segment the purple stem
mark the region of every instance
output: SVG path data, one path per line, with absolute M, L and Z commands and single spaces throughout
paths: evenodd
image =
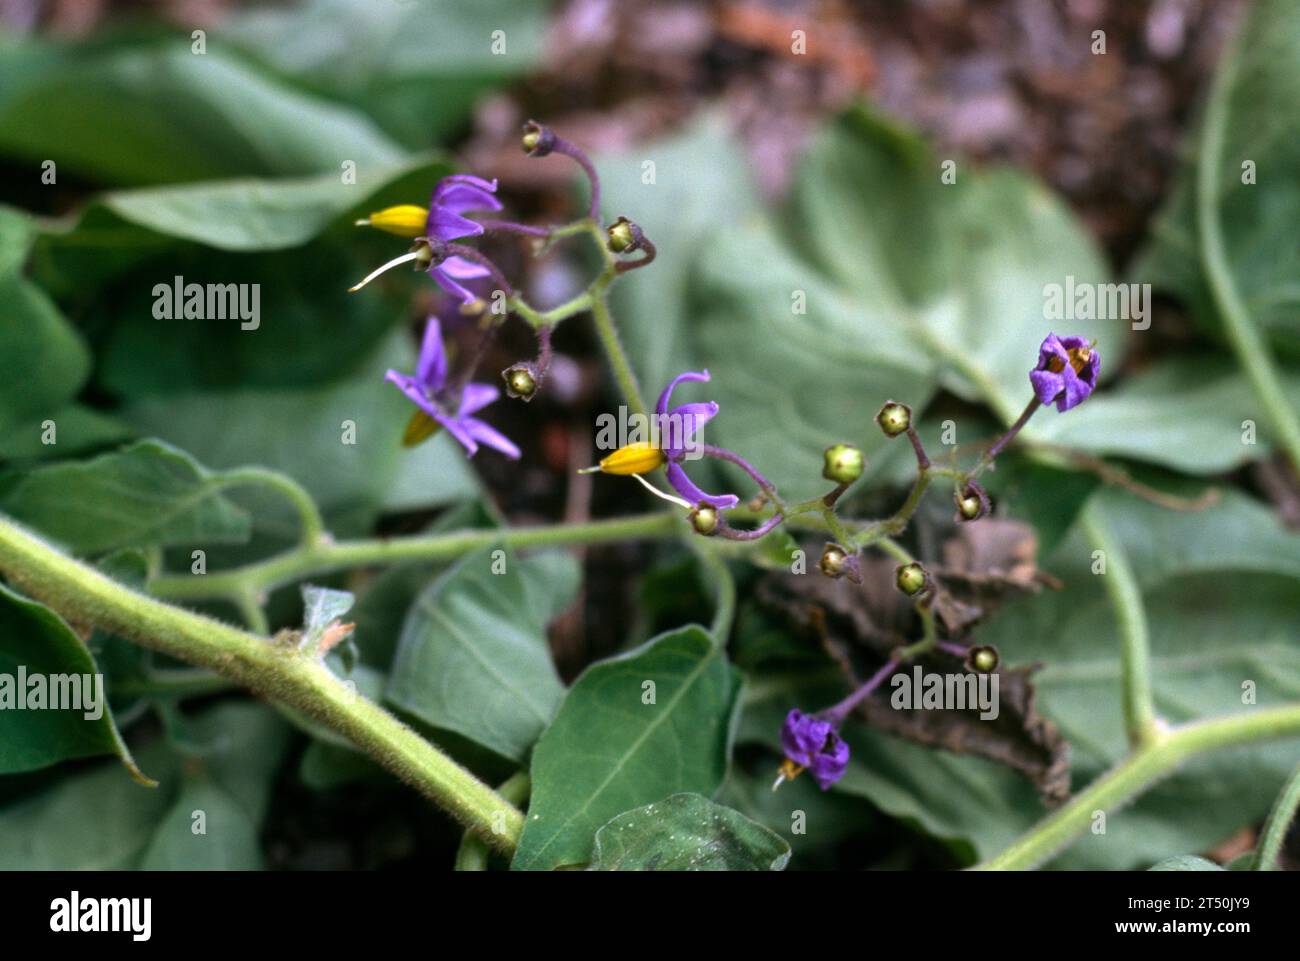
M 548 325 L 543 325 L 536 328 L 539 351 L 535 364 L 535 372 L 538 380 L 545 376 L 552 359 L 552 327 Z
M 700 449 L 706 455 L 721 459 L 737 465 L 756 481 L 763 490 L 775 499 L 776 489 L 760 472 L 741 456 L 727 449 L 705 444 Z
M 616 272 L 623 273 L 649 265 L 657 255 L 657 249 L 653 243 L 643 235 L 639 249 L 645 254 L 639 259 L 627 261 L 619 261 L 615 268 Z
M 753 530 L 739 530 L 732 528 L 720 521 L 716 533 L 725 538 L 740 541 L 749 541 L 756 540 L 764 536 L 777 526 L 784 520 L 784 516 L 778 513 Z
M 600 181 L 594 166 L 585 152 L 580 148 L 561 137 L 556 136 L 552 150 L 570 157 L 578 163 L 584 170 L 589 180 L 591 188 L 591 196 L 589 208 L 589 215 L 592 220 L 599 223 L 599 215 L 601 194 Z
M 839 703 L 817 714 L 819 718 L 830 721 L 837 729 L 852 711 L 889 677 L 898 669 L 899 663 L 891 657 L 868 681 Z
M 547 238 L 553 233 L 553 228 L 540 227 L 502 220 L 479 220 L 479 224 L 488 232 L 503 232 L 519 234 L 541 238 Z
M 931 462 L 925 451 L 918 435 L 913 427 L 909 426 L 907 429 L 907 434 L 915 453 L 919 470 L 925 470 L 931 466 Z
M 1035 396 L 1029 403 L 1019 417 L 1007 431 L 985 454 L 981 460 L 980 465 L 980 470 L 997 457 L 1006 446 L 1011 442 L 1042 404 Z
M 968 652 L 968 647 L 954 642 L 949 641 L 939 640 L 936 644 L 937 649 L 961 658 L 965 658 Z

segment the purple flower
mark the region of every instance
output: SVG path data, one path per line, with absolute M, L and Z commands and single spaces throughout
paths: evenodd
M 716 509 L 728 509 L 737 505 L 739 499 L 734 495 L 709 495 L 697 487 L 686 474 L 680 463 L 695 450 L 694 434 L 719 411 L 716 402 L 691 403 L 680 405 L 669 412 L 668 405 L 674 388 L 682 381 L 707 382 L 711 379 L 707 370 L 700 372 L 684 372 L 673 379 L 661 394 L 656 405 L 656 422 L 659 432 L 659 445 L 667 461 L 666 471 L 669 482 L 679 495 L 693 505 L 707 504 Z
M 782 727 L 781 738 L 783 750 L 789 762 L 795 766 L 795 774 L 801 769 L 809 769 L 822 790 L 826 790 L 843 776 L 847 766 L 849 751 L 848 744 L 841 739 L 832 723 L 803 713 L 797 709 L 792 709 L 788 714 Z
M 433 191 L 426 227 L 426 236 L 444 242 L 449 242 L 485 233 L 482 225 L 463 216 L 466 212 L 474 210 L 500 210 L 502 205 L 495 195 L 498 183 L 470 175 L 453 175 L 441 179 Z M 471 302 L 476 296 L 459 281 L 490 276 L 490 269 L 462 257 L 452 255 L 429 268 L 430 276 L 445 290 L 465 303 Z
M 1088 397 L 1096 387 L 1100 362 L 1099 354 L 1086 339 L 1076 336 L 1059 337 L 1051 333 L 1041 344 L 1038 365 L 1029 375 L 1037 399 L 1044 404 L 1056 403 L 1058 411 L 1063 412 L 1075 407 Z
M 460 389 L 449 387 L 447 361 L 441 338 L 440 323 L 436 317 L 430 317 L 427 322 L 415 376 L 410 376 L 391 369 L 387 371 L 385 379 L 395 384 L 426 414 L 444 428 L 473 456 L 481 442 L 517 460 L 521 452 L 514 443 L 486 423 L 472 415 L 496 400 L 499 395 L 497 388 L 483 383 L 467 383 Z

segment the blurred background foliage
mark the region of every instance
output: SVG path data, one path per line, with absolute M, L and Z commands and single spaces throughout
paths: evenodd
M 867 451 L 869 476 L 848 507 L 854 517 L 891 513 L 907 486 L 910 452 L 885 442 L 871 418 L 890 397 L 913 405 L 929 445 L 949 419 L 967 455 L 1021 409 L 1038 341 L 1057 325 L 1098 340 L 1105 386 L 1068 417 L 1044 411 L 1024 435 L 1036 454 L 1003 458 L 990 484 L 1021 553 L 1062 589 L 1026 591 L 976 629 L 1012 665 L 1036 664 L 1037 708 L 1069 742 L 1076 790 L 1123 756 L 1118 629 L 1077 521 L 1085 503 L 1104 514 L 1134 563 L 1151 627 L 1157 710 L 1174 722 L 1241 709 L 1245 679 L 1263 706 L 1299 697 L 1300 485 L 1220 330 L 1190 195 L 1200 157 L 1198 110 L 1232 30 L 1250 30 L 1230 93 L 1217 203 L 1231 272 L 1300 409 L 1299 265 L 1294 226 L 1300 219 L 1300 19 L 1284 0 L 793 2 L 314 0 L 273 4 L 2 1 L 0 5 L 0 509 L 133 584 L 160 560 L 181 571 L 199 546 L 215 570 L 289 545 L 294 521 L 274 495 L 229 486 L 225 471 L 251 464 L 283 471 L 307 487 L 337 536 L 387 535 L 610 516 L 647 507 L 638 488 L 572 474 L 591 461 L 594 416 L 618 404 L 586 324 L 572 320 L 557 333 L 557 370 L 536 404 L 497 404 L 490 419 L 525 448 L 522 462 L 465 457 L 446 437 L 404 452 L 405 401 L 381 380 L 387 367 L 412 368 L 417 325 L 442 303 L 423 277 L 394 273 L 355 297 L 345 287 L 397 252 L 391 239 L 352 229 L 355 218 L 392 202 L 423 202 L 437 178 L 457 169 L 495 178 L 519 219 L 569 220 L 583 189 L 564 162 L 521 157 L 518 126 L 533 115 L 598 155 L 608 217 L 628 215 L 658 244 L 659 261 L 616 287 L 614 312 L 648 394 L 681 370 L 709 367 L 722 412 L 708 429 L 797 498 L 819 493 L 821 448 L 845 440 Z M 922 746 L 853 721 L 850 775 L 826 794 L 803 778 L 772 795 L 780 719 L 791 706 L 815 709 L 844 690 L 826 654 L 773 623 L 758 603 L 763 563 L 785 565 L 788 540 L 735 564 L 742 607 L 728 659 L 691 623 L 708 623 L 712 596 L 680 546 L 632 544 L 512 557 L 507 579 L 484 580 L 484 557 L 324 578 L 356 595 L 357 664 L 335 666 L 492 782 L 530 762 L 535 794 L 519 867 L 638 857 L 594 834 L 614 816 L 661 847 L 640 808 L 681 792 L 709 796 L 781 835 L 738 829 L 755 864 L 776 863 L 789 843 L 794 867 L 957 867 L 994 853 L 1046 811 L 1028 779 L 990 760 Z M 38 604 L 0 592 L 0 664 L 106 672 L 117 726 L 0 718 L 0 867 L 448 867 L 458 841 L 448 821 L 328 733 L 101 634 L 83 639 Z M 1298 749 L 1294 740 L 1199 759 L 1061 855 L 1054 867 L 1130 868 L 1197 851 L 1224 863 L 1248 848 Z M 1074 281 L 1154 283 L 1151 329 L 1139 332 L 1114 319 L 1059 324 L 1043 319 L 1044 285 Z M 260 284 L 262 323 L 154 319 L 154 286 L 179 276 L 187 282 Z M 564 248 L 534 260 L 521 245 L 496 241 L 487 249 L 536 304 L 556 304 L 581 288 L 589 263 Z M 672 717 L 630 765 L 624 748 L 643 732 L 602 694 L 625 673 L 677 685 Z M 911 546 L 927 561 L 952 563 L 951 507 L 941 492 L 918 518 Z M 529 335 L 515 325 L 486 363 L 494 371 L 532 353 Z M 296 588 L 267 599 L 275 628 L 303 623 Z M 683 800 L 662 815 L 731 822 L 732 812 Z M 209 844 L 186 830 L 195 808 L 209 811 Z M 133 761 L 159 788 L 143 789 L 109 754 Z M 1240 160 L 1256 161 L 1258 184 L 1240 187 Z M 791 31 L 807 31 L 807 55 L 791 55 Z M 967 572 L 1000 576 L 1004 556 Z M 340 444 L 342 422 L 356 423 L 357 444 Z

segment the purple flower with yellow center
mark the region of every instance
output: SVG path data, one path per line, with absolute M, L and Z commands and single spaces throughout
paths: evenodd
M 1099 372 L 1100 358 L 1092 343 L 1079 336 L 1060 337 L 1051 333 L 1041 344 L 1038 365 L 1029 375 L 1037 400 L 1044 405 L 1055 402 L 1059 412 L 1064 412 L 1083 402 L 1095 390 Z
M 405 446 L 415 446 L 441 428 L 445 429 L 473 456 L 481 442 L 516 460 L 520 455 L 520 449 L 501 433 L 473 415 L 497 399 L 500 392 L 492 385 L 471 382 L 460 386 L 448 382 L 448 367 L 438 319 L 432 316 L 427 321 L 415 376 L 389 369 L 384 378 L 395 384 L 418 408 L 407 427 L 403 442 Z
M 733 508 L 740 499 L 734 495 L 711 495 L 698 488 L 685 473 L 682 462 L 695 452 L 701 451 L 718 456 L 735 457 L 727 452 L 699 445 L 695 436 L 707 421 L 718 413 L 718 405 L 712 401 L 682 404 L 670 410 L 669 405 L 674 388 L 683 381 L 708 382 L 711 375 L 706 371 L 684 372 L 673 379 L 660 395 L 655 410 L 656 442 L 637 442 L 626 445 L 601 460 L 596 470 L 612 474 L 640 476 L 666 464 L 668 482 L 691 510 L 703 504 L 718 510 Z M 651 487 L 653 492 L 663 497 L 662 493 Z
M 475 294 L 461 282 L 491 276 L 491 270 L 486 266 L 454 254 L 434 263 L 429 241 L 448 243 L 485 233 L 485 226 L 464 216 L 471 211 L 483 210 L 498 211 L 503 207 L 495 195 L 498 183 L 470 175 L 452 175 L 441 179 L 435 187 L 429 206 L 399 205 L 376 212 L 358 223 L 418 241 L 415 249 L 383 265 L 351 289 L 358 290 L 379 275 L 403 263 L 417 261 L 428 264 L 428 273 L 445 290 L 465 303 L 475 300 Z
M 792 709 L 788 714 L 782 727 L 781 738 L 785 759 L 781 767 L 781 780 L 791 780 L 804 770 L 809 770 L 821 789 L 826 790 L 843 776 L 849 759 L 849 746 L 839 735 L 834 724 L 830 721 L 807 715 L 797 709 Z

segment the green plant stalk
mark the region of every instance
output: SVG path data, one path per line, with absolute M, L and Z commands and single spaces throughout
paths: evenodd
M 1028 870 L 1046 861 L 1088 828 L 1096 811 L 1113 811 L 1173 772 L 1179 765 L 1195 755 L 1228 747 L 1284 737 L 1300 736 L 1300 704 L 1278 708 L 1262 709 L 1194 722 L 1173 728 L 1151 740 L 995 856 L 975 867 L 979 870 Z
M 292 645 L 280 645 L 209 618 L 159 602 L 110 579 L 91 567 L 67 556 L 0 515 L 0 570 L 19 588 L 74 623 L 93 625 L 194 665 L 207 668 L 259 694 L 301 710 L 336 731 L 402 779 L 408 782 L 492 845 L 506 853 L 512 851 L 524 824 L 521 812 L 407 726 L 347 686 L 316 659 L 298 652 Z
M 1290 776 L 1272 809 L 1251 862 L 1250 869 L 1256 871 L 1267 871 L 1278 870 L 1278 856 L 1290 825 L 1300 804 L 1300 765 Z
M 1081 528 L 1095 548 L 1103 552 L 1106 564 L 1103 583 L 1118 620 L 1121 645 L 1121 682 L 1126 729 L 1131 746 L 1139 746 L 1155 738 L 1159 723 L 1155 710 L 1150 668 L 1149 633 L 1144 607 L 1137 579 L 1122 546 L 1109 527 L 1099 506 L 1094 500 L 1085 509 L 1081 518 Z
M 603 292 L 592 297 L 591 310 L 598 336 L 622 394 L 632 413 L 644 418 L 647 414 L 647 409 L 635 374 L 619 338 Z
M 465 833 L 459 846 L 454 860 L 453 869 L 457 871 L 487 871 L 490 849 L 479 835 L 470 831 Z M 497 793 L 515 806 L 522 806 L 529 796 L 531 782 L 529 772 L 521 769 L 497 787 Z
M 583 524 L 458 531 L 428 536 L 319 543 L 313 547 L 301 546 L 266 560 L 223 571 L 199 575 L 175 574 L 154 577 L 145 584 L 149 592 L 160 598 L 175 600 L 229 600 L 237 602 L 251 591 L 259 593 L 311 576 L 364 566 L 449 560 L 479 548 L 502 544 L 518 549 L 603 543 L 630 539 L 669 537 L 680 533 L 681 519 L 674 513 L 665 512 L 595 521 Z
M 258 467 L 244 467 L 225 472 L 222 477 L 222 488 L 247 485 L 267 487 L 280 493 L 292 503 L 300 519 L 300 542 L 304 545 L 316 545 L 324 536 L 324 524 L 318 507 L 307 491 L 289 476 L 272 470 Z
M 1230 343 L 1249 379 L 1256 397 L 1295 468 L 1300 470 L 1300 416 L 1289 404 L 1271 358 L 1268 346 L 1253 322 L 1229 268 L 1217 203 L 1219 173 L 1227 122 L 1227 107 L 1242 42 L 1240 34 L 1223 60 L 1212 85 L 1204 122 L 1202 153 L 1197 169 L 1195 210 L 1198 237 L 1207 272 L 1208 285 Z

